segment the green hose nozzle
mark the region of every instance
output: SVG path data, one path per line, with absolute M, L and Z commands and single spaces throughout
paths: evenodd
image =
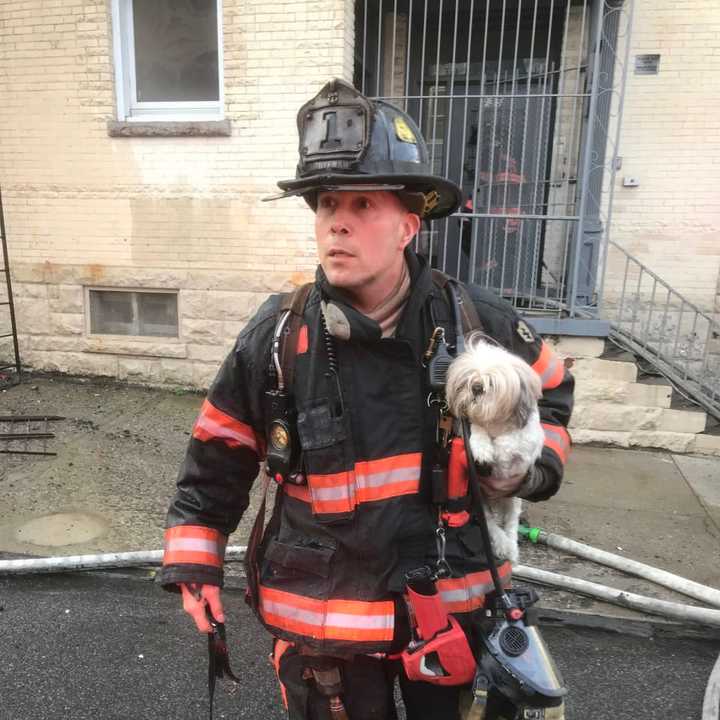
M 541 528 L 537 527 L 530 528 L 526 525 L 522 524 L 518 526 L 518 535 L 527 539 L 532 543 L 537 544 L 539 540 L 541 532 L 543 532 Z

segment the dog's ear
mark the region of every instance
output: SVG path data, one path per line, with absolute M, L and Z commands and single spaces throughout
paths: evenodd
M 537 401 L 533 389 L 528 383 L 522 382 L 520 385 L 520 392 L 517 404 L 513 413 L 513 421 L 517 427 L 524 427 L 527 423 L 533 411 L 537 406 Z

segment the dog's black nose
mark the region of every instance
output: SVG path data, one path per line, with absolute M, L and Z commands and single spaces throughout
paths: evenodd
M 471 387 L 472 392 L 475 397 L 476 397 L 483 394 L 485 390 L 483 384 L 479 383 L 473 383 Z

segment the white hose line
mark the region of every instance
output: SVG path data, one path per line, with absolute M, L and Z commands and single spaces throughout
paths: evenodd
M 719 720 L 720 716 L 720 656 L 719 656 L 711 672 L 704 697 L 701 720 Z
M 43 558 L 4 560 L 0 561 L 0 574 L 22 574 L 67 571 L 76 571 L 109 568 L 116 568 L 149 565 L 157 565 L 162 562 L 163 550 L 124 552 L 68 556 L 59 556 Z
M 525 566 L 519 565 L 512 568 L 514 577 L 565 590 L 570 590 L 615 604 L 643 612 L 712 626 L 720 627 L 720 610 L 698 607 L 650 598 L 572 577 Z
M 579 579 L 519 565 L 513 568 L 513 575 L 519 578 L 566 590 L 571 590 L 644 612 L 720 627 L 720 610 L 702 608 L 648 598 Z M 127 552 L 0 561 L 0 574 L 20 574 L 98 569 L 153 565 L 162 563 L 163 550 Z M 225 560 L 243 560 L 246 546 L 227 546 Z
M 559 550 L 568 551 L 578 556 L 648 580 L 713 606 L 720 608 L 720 590 L 701 584 L 652 566 L 593 547 L 556 534 L 540 531 L 537 541 Z
M 0 560 L 0 575 L 9 574 L 22 574 L 45 573 L 143 566 L 156 566 L 162 564 L 163 550 L 123 552 L 68 556 L 59 556 L 43 558 Z M 246 546 L 227 546 L 224 559 L 234 561 L 243 560 L 246 550 Z

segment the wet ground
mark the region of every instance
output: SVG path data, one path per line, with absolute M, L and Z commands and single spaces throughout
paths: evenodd
M 17 387 L 0 392 L 0 415 L 61 415 L 66 419 L 50 424 L 56 438 L 32 446 L 58 453 L 50 457 L 0 454 L 0 557 L 58 555 L 161 548 L 166 508 L 202 396 L 198 394 L 63 377 L 34 376 Z M 127 571 L 120 575 L 38 576 L 0 580 L 0 720 L 87 718 L 205 718 L 205 644 L 191 629 L 176 599 L 140 578 L 148 574 Z M 569 464 L 565 484 L 555 499 L 528 508 L 531 523 L 717 586 L 720 577 L 718 507 L 712 496 L 696 492 L 703 482 L 713 488 L 719 460 L 681 458 L 665 453 L 576 447 Z M 567 717 L 573 720 L 670 717 L 680 720 L 699 717 L 707 677 L 720 649 L 720 631 L 653 621 L 636 613 L 565 592 L 542 590 L 545 616 L 581 624 L 581 628 L 545 625 L 547 638 L 571 689 Z M 272 672 L 265 660 L 269 643 L 240 600 L 243 581 L 236 570 L 229 575 L 234 662 L 249 684 L 232 697 L 219 693 L 217 718 L 280 718 Z M 628 576 L 546 548 L 522 546 L 521 562 L 680 602 L 691 601 Z M 254 515 L 251 507 L 231 543 L 245 544 Z M 593 624 L 623 630 L 623 635 L 587 629 Z
M 139 578 L 103 575 L 39 576 L 0 580 L 0 658 L 0 720 L 170 720 L 196 720 L 207 717 L 206 692 L 206 643 L 183 614 L 178 598 Z M 597 631 L 547 628 L 544 633 L 570 691 L 566 714 L 567 720 L 696 720 L 700 717 L 705 683 L 720 650 L 720 644 L 687 639 L 639 638 Z M 216 695 L 216 719 L 255 718 L 281 720 L 278 690 L 267 658 L 270 642 L 235 590 L 225 593 L 233 670 L 246 682 L 232 694 L 219 686 Z

